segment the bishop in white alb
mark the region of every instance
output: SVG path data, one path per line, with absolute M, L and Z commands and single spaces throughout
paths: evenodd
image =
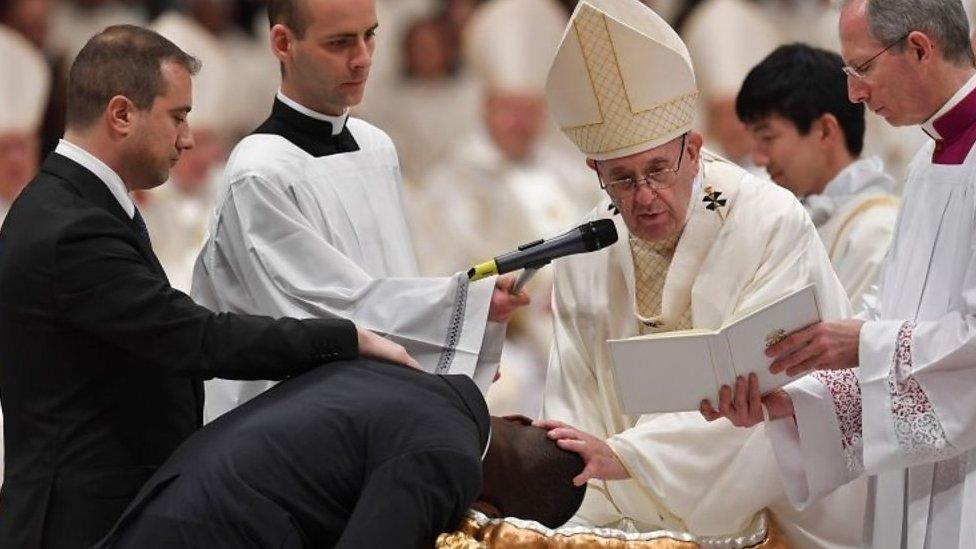
M 789 419 L 770 422 L 773 444 L 789 495 L 801 507 L 863 473 L 877 475 L 870 498 L 865 540 L 873 548 L 972 548 L 976 535 L 976 366 L 976 253 L 973 242 L 976 227 L 976 77 L 971 78 L 923 127 L 933 140 L 919 152 L 911 166 L 890 255 L 881 270 L 878 300 L 859 317 L 867 321 L 860 329 L 858 370 L 827 371 L 804 378 L 788 388 L 795 411 L 795 422 Z

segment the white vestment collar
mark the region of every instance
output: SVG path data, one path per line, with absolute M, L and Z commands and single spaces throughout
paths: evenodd
M 121 177 L 112 169 L 92 154 L 78 146 L 61 138 L 54 152 L 71 160 L 92 172 L 104 183 L 126 213 L 131 219 L 135 214 L 135 205 L 128 195 L 128 191 Z
M 338 116 L 329 115 L 315 111 L 303 105 L 288 97 L 279 89 L 276 96 L 278 100 L 294 110 L 304 115 L 314 119 L 331 123 L 333 136 L 340 134 L 345 126 L 349 115 L 349 110 L 347 107 L 342 114 Z
M 844 205 L 853 196 L 868 192 L 875 194 L 895 194 L 894 188 L 895 182 L 884 170 L 883 160 L 876 156 L 856 160 L 836 175 L 834 179 L 828 183 L 821 194 L 805 196 L 801 201 L 816 226 L 820 226 L 828 221 L 840 207 Z

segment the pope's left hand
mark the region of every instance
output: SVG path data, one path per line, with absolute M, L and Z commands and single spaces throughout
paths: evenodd
M 581 486 L 587 483 L 590 479 L 613 480 L 624 480 L 631 477 L 616 455 L 605 441 L 558 421 L 550 420 L 538 420 L 533 422 L 533 426 L 548 430 L 548 437 L 556 442 L 560 448 L 576 453 L 583 459 L 585 466 L 581 473 L 574 477 L 573 482 L 575 486 Z
M 792 333 L 776 344 L 769 347 L 765 354 L 770 357 L 778 357 L 769 369 L 774 374 L 784 372 L 792 376 L 815 370 L 838 370 L 858 367 L 859 334 L 864 321 L 858 320 L 843 320 L 818 323 Z

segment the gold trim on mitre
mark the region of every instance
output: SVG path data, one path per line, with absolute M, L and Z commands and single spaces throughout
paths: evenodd
M 587 157 L 601 160 L 625 156 L 653 148 L 672 140 L 691 129 L 697 109 L 698 89 L 691 89 L 684 93 L 662 100 L 647 108 L 636 110 L 624 76 L 620 57 L 610 28 L 611 22 L 634 33 L 639 31 L 611 18 L 605 13 L 585 1 L 580 3 L 567 31 L 575 34 L 586 67 L 587 75 L 599 112 L 599 121 L 580 125 L 561 125 L 561 129 Z M 648 47 L 669 47 L 648 36 Z M 649 17 L 656 17 L 648 7 Z M 647 71 L 653 71 L 655 67 L 647 67 Z

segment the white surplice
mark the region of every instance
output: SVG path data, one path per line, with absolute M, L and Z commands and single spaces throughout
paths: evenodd
M 807 512 L 796 513 L 784 493 L 763 428 L 737 429 L 727 422 L 708 423 L 696 412 L 628 416 L 621 410 L 615 388 L 607 339 L 636 336 L 640 332 L 635 313 L 635 272 L 624 222 L 615 216 L 620 241 L 601 251 L 557 260 L 554 292 L 555 340 L 550 359 L 543 417 L 560 420 L 606 440 L 633 477 L 625 481 L 592 481 L 575 523 L 590 526 L 623 527 L 631 520 L 640 531 L 663 529 L 712 536 L 736 536 L 765 508 L 769 508 L 795 547 L 855 547 L 860 539 L 865 490 L 863 485 L 849 485 Z M 693 193 L 691 213 L 676 248 L 664 282 L 660 320 L 674 327 L 689 309 L 693 328 L 717 328 L 737 313 L 766 304 L 808 284 L 814 284 L 823 317 L 839 318 L 849 314 L 849 302 L 833 271 L 817 233 L 806 212 L 791 193 L 706 153 L 703 157 L 703 174 Z M 704 195 L 710 185 L 725 205 L 710 211 Z M 591 216 L 609 217 L 606 203 Z M 648 367 L 656 366 L 649 356 Z
M 894 196 L 894 180 L 885 172 L 882 160 L 876 156 L 857 160 L 840 172 L 825 188 L 822 194 L 806 196 L 802 201 L 819 232 L 834 268 L 856 312 L 860 308 L 862 295 L 872 287 L 889 248 L 898 211 L 899 202 Z
M 852 478 L 874 473 L 864 543 L 873 548 L 972 548 L 976 540 L 976 333 L 976 160 L 971 148 L 976 127 L 976 81 L 974 77 L 924 128 L 938 141 L 924 146 L 912 163 L 890 253 L 882 268 L 877 298 L 860 317 L 866 321 L 860 333 L 858 370 L 816 373 L 787 386 L 795 406 L 795 419 L 770 422 L 771 438 L 790 498 L 803 507 Z
M 504 326 L 486 322 L 494 279 L 469 284 L 465 273 L 439 278 L 420 278 L 403 210 L 399 169 L 394 145 L 383 131 L 351 117 L 346 124 L 359 147 L 358 151 L 315 157 L 279 135 L 254 134 L 239 143 L 230 157 L 206 242 L 195 267 L 192 297 L 213 310 L 300 318 L 343 317 L 401 343 L 428 371 L 471 374 L 483 389 L 490 383 L 501 349 Z M 273 385 L 271 381 L 207 381 L 206 420 L 212 419 Z

